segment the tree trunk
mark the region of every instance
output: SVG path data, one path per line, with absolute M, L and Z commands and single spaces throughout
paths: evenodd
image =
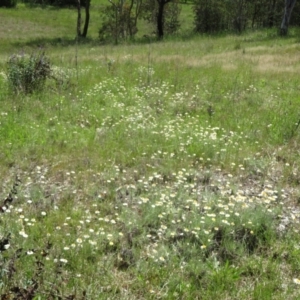
M 90 4 L 91 0 L 86 0 L 85 7 L 85 21 L 83 31 L 81 36 L 84 37 L 88 36 L 87 35 L 89 25 L 90 15 Z
M 281 25 L 281 33 L 282 35 L 286 35 L 288 31 L 288 28 L 291 15 L 293 9 L 296 2 L 296 0 L 285 0 L 285 7 L 284 16 Z
M 166 4 L 172 0 L 157 0 L 158 4 L 157 24 L 157 30 L 158 38 L 159 40 L 163 39 L 164 31 L 164 10 L 165 4 Z
M 81 36 L 81 9 L 80 0 L 77 0 L 77 14 L 78 12 L 77 17 L 77 37 Z
M 159 40 L 163 39 L 163 34 L 164 36 L 163 29 L 163 15 L 164 5 L 165 5 L 163 0 L 158 0 L 159 8 L 158 6 L 157 23 L 157 30 L 158 38 Z
M 142 10 L 142 8 L 143 0 L 139 0 L 136 3 L 135 12 L 134 21 L 134 25 L 136 29 L 137 26 L 137 22 L 140 14 Z

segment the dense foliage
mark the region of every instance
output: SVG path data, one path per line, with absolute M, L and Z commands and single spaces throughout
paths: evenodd
M 23 0 L 24 3 L 27 3 L 33 5 L 39 4 L 42 5 L 48 5 L 62 7 L 77 7 L 78 5 L 78 1 L 76 0 Z M 80 0 L 80 6 L 85 6 L 85 0 Z M 7 0 L 10 1 L 14 1 L 12 0 Z
M 141 1 L 136 1 L 133 0 L 129 1 L 111 1 L 109 5 L 105 6 L 101 14 L 102 25 L 99 31 L 99 37 L 101 41 L 113 40 L 116 44 L 120 39 L 122 40 L 133 37 L 137 32 L 137 20 L 139 15 L 141 11 Z
M 277 27 L 280 25 L 282 18 L 284 7 L 283 1 L 277 0 L 217 0 L 195 0 L 194 11 L 195 21 L 195 30 L 198 32 L 214 32 L 227 30 L 240 32 L 248 28 Z M 295 17 L 299 14 L 300 7 L 298 2 L 294 9 L 293 15 L 295 16 L 291 21 L 291 25 L 299 25 L 299 18 Z
M 99 37 L 101 41 L 113 40 L 116 44 L 120 40 L 132 39 L 138 31 L 138 22 L 142 20 L 146 21 L 150 27 L 151 33 L 158 34 L 157 30 L 158 26 L 158 11 L 159 6 L 157 1 L 149 0 L 116 0 L 114 1 L 110 1 L 103 9 L 101 15 L 102 25 L 99 31 Z M 167 34 L 174 34 L 180 27 L 179 19 L 180 7 L 177 0 L 174 0 L 167 3 L 164 7 L 163 22 L 164 32 Z
M 0 7 L 4 7 L 11 8 L 16 6 L 17 4 L 17 0 L 0 0 Z

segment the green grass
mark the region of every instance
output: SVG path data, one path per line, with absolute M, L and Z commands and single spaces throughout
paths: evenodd
M 0 214 L 0 291 L 2 297 L 22 299 L 298 299 L 300 271 L 299 254 L 299 128 L 299 85 L 297 77 L 299 70 L 299 30 L 291 28 L 289 38 L 279 38 L 274 30 L 255 31 L 238 35 L 167 37 L 164 42 L 138 43 L 119 45 L 98 45 L 96 40 L 98 23 L 92 19 L 89 42 L 77 45 L 73 43 L 76 11 L 31 8 L 19 5 L 15 10 L 0 9 L 2 32 L 0 51 L 0 171 L 1 177 L 0 204 L 4 212 Z M 53 74 L 58 80 L 49 79 L 43 92 L 26 95 L 9 92 L 5 74 L 7 60 L 12 53 L 33 52 L 40 41 L 52 62 Z

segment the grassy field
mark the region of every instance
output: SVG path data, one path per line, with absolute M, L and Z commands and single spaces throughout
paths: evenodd
M 300 69 L 299 29 L 292 28 L 287 38 L 278 37 L 276 29 L 250 32 L 239 35 L 169 37 L 163 42 L 137 43 L 118 45 L 97 45 L 97 9 L 99 2 L 93 11 L 89 41 L 77 44 L 74 40 L 76 12 L 69 9 L 31 8 L 21 5 L 12 10 L 0 9 L 0 177 L 0 292 L 2 299 L 276 299 L 300 299 L 300 251 L 299 222 L 300 184 L 299 156 L 300 88 L 298 76 Z M 26 95 L 9 92 L 6 74 L 7 61 L 11 54 L 37 51 L 41 46 L 52 62 L 52 71 L 57 80 L 49 79 L 43 92 Z M 184 14 L 191 16 L 190 8 L 183 7 Z

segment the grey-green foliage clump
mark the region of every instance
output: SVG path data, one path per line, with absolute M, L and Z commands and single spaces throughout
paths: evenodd
M 7 78 L 9 87 L 13 92 L 18 93 L 31 93 L 35 91 L 39 91 L 43 89 L 47 78 L 50 78 L 51 74 L 51 67 L 49 58 L 45 54 L 44 52 L 37 52 L 39 53 L 34 53 L 29 56 L 25 54 L 18 55 L 12 55 L 7 62 Z

